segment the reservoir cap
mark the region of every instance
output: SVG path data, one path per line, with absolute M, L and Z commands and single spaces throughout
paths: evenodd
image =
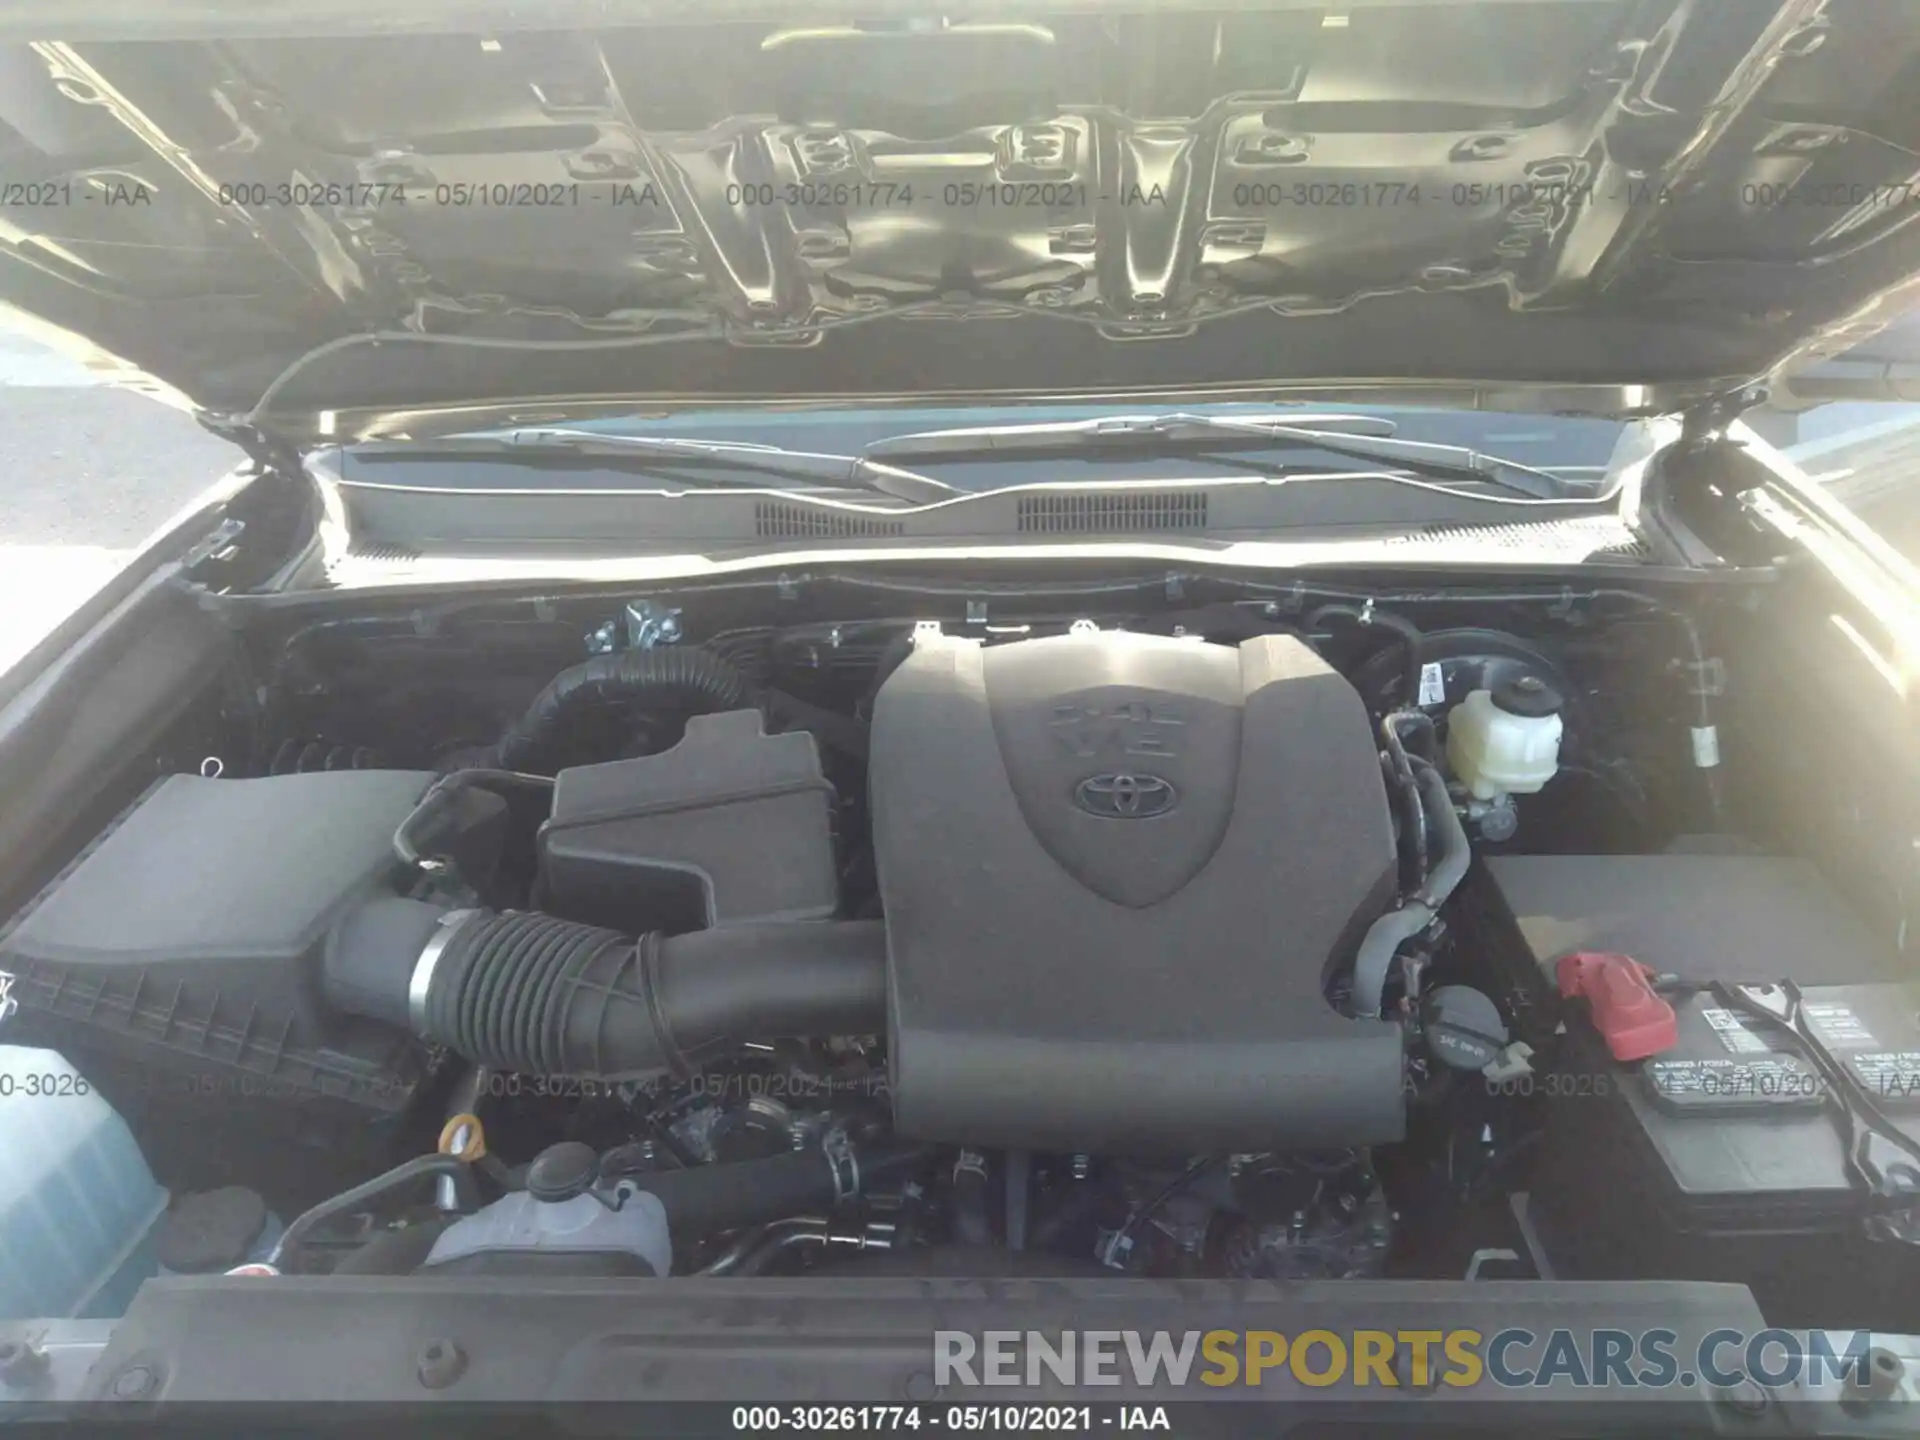
M 565 1201 L 586 1193 L 593 1185 L 599 1176 L 599 1156 L 591 1146 L 577 1141 L 564 1141 L 552 1145 L 541 1151 L 530 1164 L 525 1179 L 525 1192 L 534 1199 L 549 1203 Z
M 1564 706 L 1564 696 L 1540 676 L 1524 674 L 1501 681 L 1491 692 L 1492 704 L 1505 713 L 1524 718 L 1544 718 L 1558 714 Z

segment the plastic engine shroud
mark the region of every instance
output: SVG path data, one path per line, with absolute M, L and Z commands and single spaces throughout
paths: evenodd
M 890 1047 L 896 1126 L 911 1137 L 977 1145 L 1139 1153 L 1190 1153 L 1383 1143 L 1403 1134 L 1402 1039 L 1397 1025 L 1341 1017 L 1324 999 L 1325 981 L 1394 896 L 1396 848 L 1375 745 L 1359 694 L 1298 639 L 1264 636 L 1232 648 L 1168 637 L 1104 631 L 989 646 L 964 638 L 924 634 L 878 696 L 872 734 L 871 783 L 877 857 L 888 929 Z

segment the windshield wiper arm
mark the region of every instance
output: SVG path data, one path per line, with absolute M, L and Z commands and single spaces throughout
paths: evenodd
M 1429 477 L 1495 484 L 1539 500 L 1565 497 L 1567 483 L 1552 472 L 1458 446 L 1394 438 L 1392 421 L 1370 416 L 1299 416 L 1297 422 L 1173 412 L 1166 414 L 1112 417 L 1083 421 L 936 431 L 889 437 L 864 448 L 863 455 L 948 460 L 998 461 L 1071 451 L 1094 454 L 1106 449 L 1135 453 L 1224 453 L 1241 450 L 1280 449 L 1312 450 L 1408 469 Z
M 782 447 L 745 442 L 630 435 L 563 428 L 521 428 L 499 435 L 462 437 L 366 447 L 381 454 L 403 457 L 439 453 L 521 454 L 531 459 L 543 454 L 592 457 L 631 462 L 643 460 L 677 468 L 706 468 L 876 492 L 914 503 L 931 503 L 965 493 L 933 478 L 858 455 L 788 450 Z
M 1228 448 L 1239 438 L 1250 448 L 1266 444 L 1265 431 L 1274 424 L 1330 430 L 1344 435 L 1388 438 L 1397 431 L 1397 423 L 1388 417 L 1354 414 L 1322 414 L 1291 416 L 1284 422 L 1253 417 L 1226 417 L 1173 412 L 1101 417 L 1077 421 L 1035 422 L 926 431 L 883 437 L 862 448 L 862 455 L 908 458 L 995 458 L 1083 449 L 1107 439 L 1118 445 L 1164 444 L 1169 449 L 1194 444 Z

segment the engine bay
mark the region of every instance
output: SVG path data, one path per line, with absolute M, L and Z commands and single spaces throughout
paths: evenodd
M 7 1038 L 59 1050 L 125 1115 L 176 1210 L 195 1196 L 199 1269 L 262 1262 L 283 1273 L 1133 1275 L 1306 1279 L 1685 1276 L 1746 1282 L 1816 1323 L 1874 1324 L 1863 1277 L 1913 1267 L 1920 1230 L 1920 1000 L 1891 948 L 1813 863 L 1754 834 L 1721 766 L 1716 671 L 1692 611 L 1642 592 L 1291 589 L 1253 598 L 1102 591 L 1042 603 L 853 584 L 807 602 L 742 586 L 627 599 L 473 599 L 431 610 L 337 615 L 247 637 L 245 661 L 142 792 L 0 929 L 0 965 L 18 1009 Z

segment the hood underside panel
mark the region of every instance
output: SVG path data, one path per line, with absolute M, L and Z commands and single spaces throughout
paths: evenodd
M 37 38 L 0 45 L 0 299 L 171 384 L 204 408 L 298 438 L 376 433 L 426 428 L 444 406 L 547 414 L 615 396 L 764 398 L 1121 392 L 1352 381 L 1655 386 L 1662 399 L 1718 391 L 1794 358 L 1842 350 L 1898 312 L 1920 255 L 1920 7 L 1910 0 L 1538 3 L 1057 13 L 885 30 L 753 20 L 608 28 L 138 40 Z

